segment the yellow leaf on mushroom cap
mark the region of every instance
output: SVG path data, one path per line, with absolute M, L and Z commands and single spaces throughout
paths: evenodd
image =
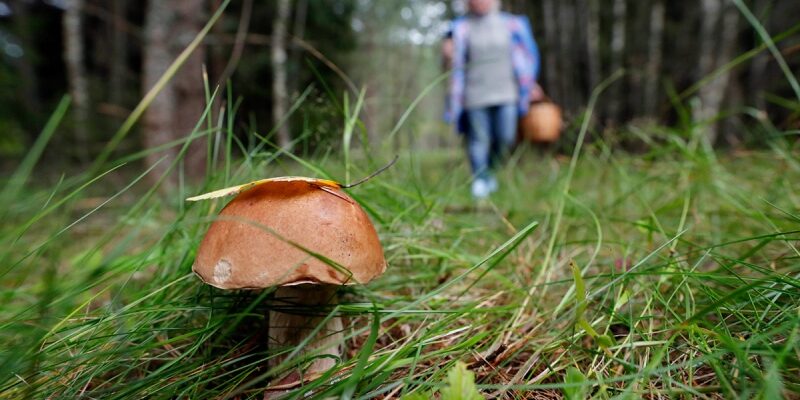
M 341 184 L 332 180 L 292 176 L 287 176 L 283 177 L 279 177 L 263 179 L 254 181 L 240 185 L 217 190 L 185 199 L 188 201 L 198 201 L 212 199 L 237 194 L 260 185 L 275 182 L 306 182 L 314 186 L 320 187 L 341 188 Z

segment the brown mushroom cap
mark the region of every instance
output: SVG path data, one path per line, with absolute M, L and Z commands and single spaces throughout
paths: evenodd
M 306 283 L 350 284 L 365 283 L 384 272 L 386 264 L 377 234 L 367 215 L 357 203 L 339 188 L 318 186 L 308 179 L 266 182 L 240 193 L 221 211 L 218 219 L 210 227 L 200 246 L 192 269 L 204 282 L 222 289 L 258 288 Z M 326 258 L 338 264 L 339 268 L 332 267 Z

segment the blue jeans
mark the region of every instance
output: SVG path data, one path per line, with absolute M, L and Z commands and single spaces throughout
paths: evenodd
M 497 166 L 499 162 L 510 150 L 516 138 L 517 124 L 517 106 L 513 103 L 465 110 L 468 124 L 467 141 L 467 151 L 474 179 L 488 179 L 491 175 L 491 169 Z

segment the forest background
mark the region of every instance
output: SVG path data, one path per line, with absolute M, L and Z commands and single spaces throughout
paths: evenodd
M 267 2 L 233 1 L 144 115 L 134 134 L 127 135 L 121 150 L 152 148 L 184 138 L 198 120 L 205 102 L 203 76 L 211 87 L 230 88 L 238 107 L 236 133 L 245 142 L 254 130 L 265 134 L 275 128 L 274 142 L 282 146 L 300 138 L 305 149 L 329 145 L 341 139 L 338 107 L 331 100 L 348 91 L 353 98 L 364 88 L 363 131 L 374 145 L 388 141 L 391 148 L 451 148 L 459 142 L 441 122 L 444 85 L 438 47 L 449 20 L 464 11 L 461 1 L 282 0 Z M 710 143 L 727 149 L 763 146 L 767 134 L 758 121 L 768 119 L 780 129 L 798 128 L 797 90 L 785 76 L 800 70 L 800 41 L 795 16 L 800 13 L 798 2 L 783 0 L 726 1 L 506 0 L 503 8 L 529 16 L 543 57 L 540 81 L 549 96 L 564 109 L 568 130 L 560 145 L 567 149 L 575 144 L 576 130 L 594 87 L 617 71 L 624 71 L 595 109 L 593 131 L 613 144 L 636 151 L 652 139 L 651 126 L 687 124 L 686 118 L 709 122 L 704 129 Z M 72 0 L 17 0 L 0 2 L 0 117 L 2 165 L 7 168 L 23 155 L 64 93 L 71 95 L 74 111 L 68 115 L 68 132 L 57 136 L 48 157 L 50 166 L 85 164 L 99 155 L 120 125 L 221 5 L 221 1 L 195 0 L 155 2 Z M 787 66 L 776 60 L 747 18 L 754 18 L 771 35 Z M 203 164 L 202 146 L 195 146 L 186 159 L 197 167 Z M 286 113 L 301 96 L 315 107 L 301 107 L 296 113 Z M 401 134 L 388 135 L 403 116 L 406 125 Z M 404 116 L 418 96 L 420 103 Z M 152 154 L 147 160 L 151 163 L 162 154 Z

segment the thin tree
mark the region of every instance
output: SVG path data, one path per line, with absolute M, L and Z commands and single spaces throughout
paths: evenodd
M 655 116 L 658 102 L 658 90 L 659 76 L 661 71 L 663 39 L 664 35 L 665 15 L 665 9 L 664 0 L 653 0 L 650 11 L 650 30 L 648 36 L 648 56 L 645 71 L 643 96 L 644 114 L 648 116 Z
M 594 88 L 600 83 L 601 69 L 600 46 L 600 32 L 599 9 L 598 0 L 584 0 L 580 7 L 582 17 L 586 27 L 586 45 L 587 63 L 589 67 L 589 81 L 590 89 Z
M 373 144 L 377 144 L 377 134 L 380 130 L 380 121 L 386 119 L 383 112 L 386 108 L 382 101 L 386 97 L 387 85 L 382 84 L 382 75 L 385 75 L 385 71 L 376 66 L 374 62 L 370 62 L 360 65 L 356 70 L 358 75 L 362 75 L 361 79 L 366 90 L 363 121 L 368 134 L 369 141 Z M 369 13 L 374 13 L 378 7 L 371 5 L 362 5 L 360 12 L 365 13 L 359 17 L 364 21 L 363 34 L 359 36 L 361 53 L 364 60 L 380 60 L 384 58 L 379 54 L 380 49 L 377 43 L 380 32 L 375 15 Z M 397 147 L 397 137 L 395 136 L 393 146 Z
M 701 28 L 701 41 L 698 79 L 705 78 L 717 68 L 730 61 L 735 49 L 735 42 L 739 17 L 736 8 L 731 4 L 724 5 L 722 0 L 702 0 L 703 24 Z M 698 96 L 700 101 L 699 107 L 695 112 L 695 118 L 700 122 L 705 123 L 705 136 L 707 145 L 713 145 L 718 135 L 718 125 L 714 119 L 719 115 L 728 86 L 730 78 L 730 71 L 724 71 L 699 89 Z
M 543 59 L 543 76 L 545 80 L 545 89 L 551 98 L 562 99 L 562 94 L 559 89 L 558 80 L 559 73 L 557 69 L 559 57 L 558 48 L 558 33 L 556 15 L 556 0 L 543 0 L 542 5 L 544 36 L 542 41 L 545 46 L 542 53 Z
M 155 149 L 190 135 L 202 112 L 205 100 L 203 92 L 202 65 L 205 55 L 204 47 L 200 46 L 153 101 L 144 116 L 143 142 L 146 148 Z M 145 41 L 143 75 L 143 90 L 149 90 L 166 71 L 174 59 L 199 32 L 205 19 L 204 0 L 164 1 L 153 0 L 148 3 L 145 19 Z M 186 155 L 186 171 L 188 176 L 198 176 L 202 174 L 206 154 L 204 141 L 195 140 Z M 172 146 L 162 152 L 150 152 L 145 160 L 150 164 L 154 164 L 166 154 L 166 159 L 162 161 L 151 176 L 158 179 L 176 157 L 179 146 Z M 175 184 L 177 179 L 173 178 L 167 181 L 169 186 Z
M 767 107 L 764 95 L 764 85 L 767 80 L 767 69 L 770 60 L 770 56 L 768 52 L 762 52 L 755 56 L 750 65 L 747 87 L 748 94 L 758 109 L 763 110 Z M 771 30 L 769 24 L 771 22 L 770 13 L 772 5 L 772 1 L 766 0 L 754 0 L 752 8 L 755 14 L 759 16 L 767 30 Z
M 614 73 L 624 67 L 624 56 L 626 44 L 626 30 L 627 8 L 626 0 L 614 0 L 612 7 L 613 20 L 612 20 L 610 72 Z M 619 122 L 620 115 L 621 95 L 620 82 L 610 88 L 607 117 L 610 121 Z
M 177 138 L 186 137 L 191 134 L 202 114 L 206 104 L 205 98 L 203 66 L 206 59 L 207 47 L 201 45 L 192 54 L 185 64 L 174 77 L 174 83 L 177 94 L 177 112 L 174 116 L 173 123 L 174 131 Z M 168 2 L 174 4 L 176 12 L 174 26 L 175 31 L 173 35 L 171 47 L 173 61 L 179 54 L 200 32 L 208 17 L 206 0 L 183 0 Z M 207 148 L 207 136 L 200 136 L 193 140 L 185 157 L 185 171 L 188 176 L 196 178 L 204 175 L 208 153 Z
M 291 143 L 291 139 L 288 122 L 284 120 L 286 112 L 288 108 L 287 81 L 286 75 L 287 53 L 286 49 L 287 21 L 290 16 L 291 10 L 291 5 L 290 0 L 278 0 L 276 4 L 277 8 L 273 22 L 273 26 L 271 42 L 271 59 L 273 79 L 272 84 L 273 101 L 272 108 L 273 123 L 277 125 L 278 145 L 284 149 L 288 149 Z
M 169 28 L 173 19 L 173 11 L 167 1 L 148 1 L 145 18 L 144 33 L 145 42 L 143 64 L 143 92 L 149 90 L 166 71 L 172 60 L 172 56 L 169 46 Z M 143 142 L 146 149 L 155 149 L 170 142 L 175 136 L 172 127 L 172 117 L 176 112 L 176 94 L 171 84 L 167 85 L 153 100 L 143 117 Z M 169 164 L 173 161 L 176 154 L 173 149 L 166 149 L 166 158 L 156 168 L 153 175 L 156 179 L 165 173 Z M 165 153 L 150 152 L 145 159 L 148 165 L 155 164 Z
M 64 57 L 69 85 L 69 91 L 72 97 L 74 114 L 73 132 L 77 141 L 77 155 L 82 163 L 87 163 L 89 159 L 88 145 L 89 107 L 88 84 L 84 63 L 85 55 L 83 43 L 83 21 L 82 12 L 84 0 L 68 0 L 64 3 L 66 7 L 63 15 Z
M 23 51 L 19 57 L 14 60 L 20 77 L 20 99 L 31 120 L 36 121 L 38 126 L 38 118 L 41 114 L 42 107 L 40 98 L 38 94 L 39 83 L 37 77 L 33 59 L 34 46 L 31 39 L 33 33 L 31 30 L 32 23 L 30 15 L 30 2 L 23 0 L 12 0 L 10 4 L 13 12 L 12 25 L 13 32 L 19 40 Z
M 297 73 L 301 67 L 303 51 L 303 49 L 295 43 L 295 40 L 304 41 L 307 22 L 308 5 L 308 0 L 297 0 L 294 8 L 293 37 L 290 55 L 290 68 L 296 73 L 288 80 L 287 88 L 289 96 L 294 96 L 297 89 L 297 84 L 298 80 Z
M 574 0 L 563 0 L 558 2 L 557 12 L 558 24 L 558 51 L 559 63 L 558 70 L 555 72 L 559 78 L 561 95 L 561 101 L 568 109 L 574 109 L 578 107 L 575 90 L 575 65 L 574 60 L 575 52 L 573 51 L 575 31 L 576 29 L 574 22 L 575 18 L 575 8 Z
M 113 0 L 111 3 L 111 14 L 113 19 L 110 24 L 111 32 L 111 56 L 109 72 L 109 100 L 113 105 L 118 106 L 122 105 L 124 97 L 127 72 L 128 45 L 126 28 L 125 30 L 126 18 L 127 0 Z

